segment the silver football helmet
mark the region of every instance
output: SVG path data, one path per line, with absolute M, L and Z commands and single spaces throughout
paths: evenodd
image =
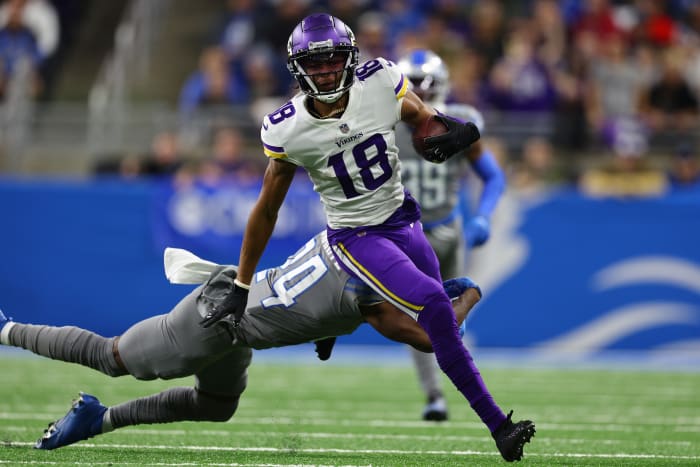
M 449 72 L 444 62 L 438 55 L 431 51 L 426 49 L 416 49 L 399 59 L 397 64 L 402 73 L 410 82 L 412 86 L 412 91 L 416 93 L 423 101 L 433 106 L 441 106 L 445 102 L 449 89 Z

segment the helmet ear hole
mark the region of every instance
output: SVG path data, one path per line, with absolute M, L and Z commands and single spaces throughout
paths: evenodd
M 322 101 L 330 103 L 338 100 L 353 84 L 355 73 L 359 60 L 359 54 L 354 35 L 350 28 L 337 18 L 327 14 L 314 14 L 306 17 L 296 26 L 289 38 L 287 49 L 288 56 L 287 63 L 287 68 L 295 79 L 304 93 Z M 343 68 L 338 71 L 340 78 L 334 88 L 329 90 L 320 90 L 314 83 L 313 75 L 309 71 L 314 68 L 315 63 L 332 61 L 337 58 L 339 66 L 343 62 Z

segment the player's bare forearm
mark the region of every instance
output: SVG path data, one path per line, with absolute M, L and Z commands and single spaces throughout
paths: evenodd
M 416 94 L 409 90 L 403 100 L 401 110 L 401 120 L 413 127 L 419 126 L 419 124 L 432 116 L 437 114 L 436 110 L 424 103 Z
M 238 275 L 237 276 L 238 280 L 245 284 L 250 284 L 255 269 L 271 235 L 276 221 L 276 216 L 271 219 L 264 214 L 264 207 L 259 206 L 257 202 L 252 210 L 247 223 L 240 252 Z
M 258 199 L 252 209 L 246 227 L 239 258 L 238 280 L 246 284 L 250 284 L 256 267 L 276 224 L 277 216 L 294 176 L 296 168 L 293 164 L 275 160 L 270 160 L 264 176 L 261 190 Z
M 454 309 L 458 325 L 461 325 L 467 317 L 469 313 L 480 300 L 481 298 L 477 290 L 473 288 L 468 288 L 462 295 L 452 302 L 453 308 Z
M 376 305 L 360 308 L 365 320 L 381 334 L 389 339 L 410 345 L 420 351 L 428 353 L 433 353 L 431 341 L 422 327 L 413 319 L 388 302 L 383 302 Z M 462 324 L 469 312 L 480 299 L 478 292 L 472 288 L 468 288 L 460 297 L 453 301 L 453 307 L 458 326 Z
M 381 334 L 388 339 L 398 342 L 408 344 L 423 352 L 432 352 L 432 346 L 425 331 L 409 316 L 388 302 L 384 302 L 368 307 L 362 307 L 361 310 L 366 321 Z

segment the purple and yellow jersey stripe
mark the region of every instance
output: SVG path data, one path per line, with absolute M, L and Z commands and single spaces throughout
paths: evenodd
M 263 150 L 266 155 L 267 156 L 274 159 L 279 159 L 288 158 L 284 148 L 267 144 L 263 142 Z
M 394 90 L 397 100 L 403 98 L 407 92 L 408 90 L 408 80 L 404 78 L 406 77 L 402 74 L 399 82 L 396 86 Z

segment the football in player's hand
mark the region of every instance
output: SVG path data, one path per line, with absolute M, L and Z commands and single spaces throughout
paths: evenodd
M 412 136 L 412 140 L 413 146 L 417 153 L 425 157 L 425 138 L 441 135 L 446 133 L 449 129 L 440 121 L 433 116 L 420 123 L 414 130 Z

